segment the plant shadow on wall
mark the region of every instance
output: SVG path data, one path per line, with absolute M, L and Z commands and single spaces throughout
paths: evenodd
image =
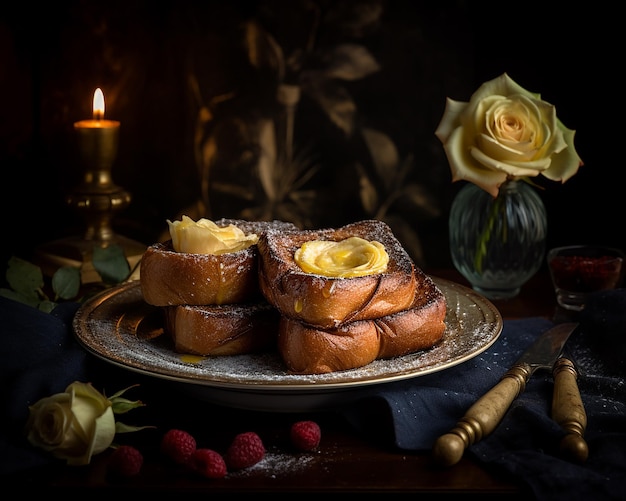
M 254 13 L 243 22 L 241 40 L 251 77 L 239 87 L 208 97 L 197 70 L 202 61 L 196 61 L 189 75 L 189 84 L 198 108 L 194 147 L 200 187 L 197 203 L 181 212 L 189 217 L 216 219 L 223 217 L 257 220 L 278 219 L 293 222 L 303 229 L 337 226 L 358 220 L 372 218 L 386 221 L 416 262 L 422 265 L 423 251 L 417 222 L 440 217 L 439 201 L 430 195 L 428 187 L 412 181 L 411 174 L 416 168 L 412 153 L 400 155 L 393 139 L 384 131 L 368 125 L 368 118 L 359 114 L 359 104 L 351 91 L 351 86 L 385 69 L 364 43 L 379 28 L 384 10 L 382 2 L 258 2 Z

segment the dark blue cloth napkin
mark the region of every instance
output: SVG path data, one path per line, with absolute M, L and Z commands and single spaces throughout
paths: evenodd
M 76 302 L 62 303 L 51 313 L 46 313 L 24 304 L 0 296 L 1 347 L 0 352 L 0 400 L 2 423 L 0 438 L 0 474 L 10 473 L 18 470 L 41 465 L 49 461 L 48 457 L 37 450 L 28 446 L 23 431 L 28 414 L 28 407 L 43 397 L 64 391 L 69 384 L 76 380 L 85 381 L 85 362 L 87 354 L 75 341 L 71 325 L 73 317 L 79 306 Z
M 626 487 L 626 390 L 624 382 L 624 352 L 626 348 L 626 290 L 598 296 L 581 316 L 581 326 L 568 345 L 580 367 L 579 386 L 588 417 L 586 436 L 590 450 L 588 460 L 580 466 L 559 457 L 558 444 L 564 432 L 549 417 L 553 382 L 546 372 L 536 372 L 524 391 L 516 400 L 498 428 L 489 436 L 470 447 L 466 453 L 493 470 L 508 473 L 538 499 L 625 499 Z M 63 302 L 51 315 L 0 297 L 0 318 L 2 322 L 0 359 L 2 426 L 0 436 L 0 475 L 8 474 L 50 462 L 50 455 L 28 445 L 22 432 L 29 406 L 41 398 L 64 390 L 67 385 L 76 380 L 96 382 L 92 374 L 97 369 L 99 381 L 110 383 L 126 371 L 96 360 L 79 346 L 73 336 L 71 322 L 79 304 Z M 505 321 L 500 338 L 489 349 L 464 363 L 444 371 L 404 381 L 375 386 L 370 395 L 340 412 L 359 430 L 375 440 L 382 440 L 402 450 L 429 450 L 438 436 L 450 430 L 476 400 L 492 387 L 533 340 L 554 323 L 544 318 Z M 133 383 L 138 381 L 138 375 L 133 374 Z
M 558 444 L 565 433 L 550 417 L 553 382 L 549 371 L 537 371 L 492 434 L 470 447 L 466 453 L 495 471 L 506 472 L 537 499 L 563 500 L 582 499 L 626 499 L 626 388 L 623 369 L 626 340 L 626 289 L 596 295 L 579 317 L 580 327 L 572 336 L 567 346 L 580 371 L 578 382 L 588 421 L 585 437 L 589 446 L 589 456 L 585 464 L 577 464 L 561 457 Z M 344 412 L 354 426 L 371 435 L 386 420 L 390 422 L 393 433 L 390 437 L 398 448 L 408 450 L 430 450 L 439 436 L 450 431 L 474 402 L 495 385 L 526 348 L 543 332 L 555 324 L 543 317 L 505 321 L 500 337 L 488 350 L 463 364 L 445 371 L 402 382 L 378 386 L 371 395 Z

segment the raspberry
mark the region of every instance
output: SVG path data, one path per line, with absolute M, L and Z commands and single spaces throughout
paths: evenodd
M 109 459 L 108 466 L 108 471 L 113 474 L 122 477 L 131 477 L 137 475 L 141 470 L 143 463 L 143 457 L 139 450 L 134 447 L 125 445 L 121 445 L 114 450 Z
M 254 432 L 244 432 L 235 436 L 231 444 L 228 448 L 224 457 L 228 468 L 235 469 L 241 469 L 249 467 L 261 461 L 265 455 L 265 447 L 260 437 Z
M 184 465 L 188 462 L 191 456 L 196 449 L 196 440 L 192 435 L 185 431 L 177 429 L 169 429 L 162 438 L 160 446 L 160 451 L 178 464 Z
M 225 477 L 227 473 L 227 467 L 224 458 L 217 452 L 213 450 L 204 448 L 195 450 L 190 459 L 190 464 L 192 469 L 204 477 L 216 479 Z
M 298 449 L 302 451 L 308 451 L 313 450 L 318 447 L 321 439 L 321 430 L 318 424 L 313 421 L 298 421 L 293 424 L 290 429 L 290 438 L 293 445 Z

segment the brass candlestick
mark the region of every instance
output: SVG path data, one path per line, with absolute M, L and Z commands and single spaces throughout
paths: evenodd
M 85 167 L 85 171 L 82 183 L 66 199 L 67 204 L 80 213 L 86 222 L 86 231 L 82 237 L 72 237 L 48 243 L 37 250 L 36 256 L 44 273 L 50 276 L 61 266 L 81 266 L 82 283 L 96 282 L 102 280 L 92 265 L 92 255 L 94 246 L 106 247 L 115 243 L 123 248 L 132 270 L 139 261 L 147 246 L 128 238 L 117 234 L 113 231 L 111 222 L 114 215 L 128 207 L 131 201 L 131 195 L 112 181 L 111 169 L 117 153 L 120 122 L 111 120 L 103 120 L 104 109 L 103 96 L 101 109 L 97 109 L 96 100 L 98 90 L 94 99 L 94 119 L 75 122 L 74 127 L 77 135 L 80 157 Z M 130 279 L 138 279 L 138 270 L 135 271 Z
M 107 120 L 89 120 L 75 123 L 75 129 L 77 133 L 80 156 L 86 169 L 83 181 L 78 187 L 75 192 L 67 197 L 66 202 L 82 214 L 87 224 L 87 228 L 84 239 L 102 244 L 111 243 L 114 238 L 111 222 L 114 213 L 123 210 L 130 204 L 131 195 L 127 192 L 113 183 L 111 172 L 111 168 L 117 154 L 119 130 L 119 122 Z

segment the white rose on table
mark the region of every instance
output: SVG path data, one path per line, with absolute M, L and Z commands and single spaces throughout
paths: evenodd
M 144 405 L 140 400 L 131 401 L 121 396 L 130 388 L 119 391 L 109 398 L 100 393 L 90 383 L 76 382 L 70 384 L 63 393 L 59 393 L 41 399 L 29 408 L 29 415 L 25 428 L 26 435 L 30 444 L 51 453 L 58 458 L 66 460 L 68 465 L 84 465 L 89 464 L 92 456 L 101 453 L 111 445 L 116 434 L 138 431 L 153 426 L 130 426 L 115 420 L 115 415 L 124 413 Z
M 83 465 L 89 463 L 92 455 L 100 453 L 110 446 L 116 433 L 115 420 L 111 402 L 88 383 L 74 382 L 68 386 L 65 392 L 43 398 L 29 407 L 30 413 L 27 423 L 27 439 L 33 445 L 52 453 L 56 457 L 67 460 L 68 465 Z
M 466 180 L 475 184 L 496 197 L 501 184 L 507 180 L 536 176 L 540 174 L 551 180 L 564 182 L 574 175 L 583 164 L 574 147 L 575 131 L 567 128 L 558 119 L 553 105 L 541 100 L 540 96 L 527 91 L 505 73 L 499 77 L 482 84 L 471 97 L 469 103 L 447 99 L 444 114 L 435 133 L 442 143 L 452 171 L 452 181 Z

